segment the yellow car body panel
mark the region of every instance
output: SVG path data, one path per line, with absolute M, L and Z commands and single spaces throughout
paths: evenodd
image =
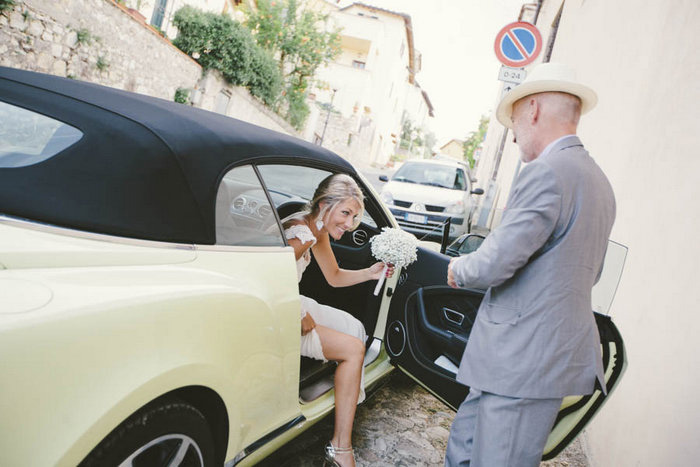
M 158 244 L 150 250 L 144 241 L 135 264 L 128 265 L 113 252 L 123 246 L 101 241 L 103 249 L 93 249 L 95 240 L 10 227 L 23 231 L 42 247 L 44 266 L 0 270 L 0 284 L 25 282 L 50 291 L 50 299 L 41 307 L 24 312 L 7 313 L 0 309 L 0 351 L 4 369 L 0 383 L 0 417 L 3 421 L 0 437 L 0 465 L 46 465 L 77 465 L 111 430 L 146 403 L 172 390 L 188 386 L 204 386 L 216 392 L 225 404 L 229 421 L 228 453 L 236 453 L 278 426 L 280 420 L 291 419 L 300 414 L 298 395 L 299 363 L 299 299 L 293 250 L 289 247 L 205 247 L 200 250 L 167 249 Z M 59 268 L 69 250 L 77 258 L 94 255 L 91 266 L 80 260 L 77 266 Z M 103 250 L 113 263 L 107 266 L 97 265 Z M 62 259 L 52 262 L 52 244 Z M 23 420 L 15 428 L 11 420 Z M 169 253 L 173 264 L 166 264 Z

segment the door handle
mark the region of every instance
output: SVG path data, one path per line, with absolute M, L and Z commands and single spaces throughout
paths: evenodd
M 464 321 L 465 315 L 461 313 L 443 306 L 443 314 L 446 320 L 460 327 Z
M 463 349 L 466 345 L 467 341 L 462 336 L 458 335 L 451 331 L 442 329 L 434 325 L 429 322 L 423 298 L 423 288 L 419 288 L 416 292 L 417 297 L 416 298 L 419 315 L 418 324 L 431 333 L 446 340 L 451 345 L 457 345 Z

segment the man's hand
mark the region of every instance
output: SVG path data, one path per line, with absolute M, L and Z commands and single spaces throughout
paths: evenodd
M 302 335 L 305 335 L 315 328 L 316 324 L 312 317 L 310 313 L 307 313 L 301 320 L 301 327 L 302 327 L 301 331 Z
M 455 288 L 459 288 L 459 287 L 454 278 L 454 275 L 452 269 L 453 262 L 457 260 L 459 258 L 452 258 L 449 263 L 448 265 L 447 276 L 447 283 L 450 287 Z

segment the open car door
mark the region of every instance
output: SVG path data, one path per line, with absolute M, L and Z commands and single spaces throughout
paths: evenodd
M 391 302 L 385 336 L 385 347 L 393 364 L 409 375 L 455 411 L 470 390 L 456 381 L 456 372 L 485 290 L 453 289 L 448 286 L 446 274 L 450 257 L 424 248 L 419 248 L 418 260 L 402 272 Z M 622 337 L 607 314 L 621 274 L 628 248 L 614 242 L 609 242 L 603 273 L 593 292 L 593 306 L 601 340 L 602 352 L 608 396 L 597 390 L 590 396 L 574 396 L 565 398 L 545 448 L 543 459 L 555 457 L 580 432 L 617 386 L 625 366 L 625 355 Z

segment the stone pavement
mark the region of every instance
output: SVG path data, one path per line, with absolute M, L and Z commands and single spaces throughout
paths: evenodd
M 442 466 L 450 427 L 454 413 L 413 381 L 398 371 L 393 372 L 386 384 L 369 397 L 358 409 L 353 434 L 353 439 L 357 466 L 397 467 L 402 466 Z M 325 444 L 332 434 L 333 418 L 331 414 L 258 465 L 265 467 L 315 467 L 323 465 L 322 452 Z M 576 440 L 555 459 L 542 463 L 540 467 L 588 467 L 580 442 Z

